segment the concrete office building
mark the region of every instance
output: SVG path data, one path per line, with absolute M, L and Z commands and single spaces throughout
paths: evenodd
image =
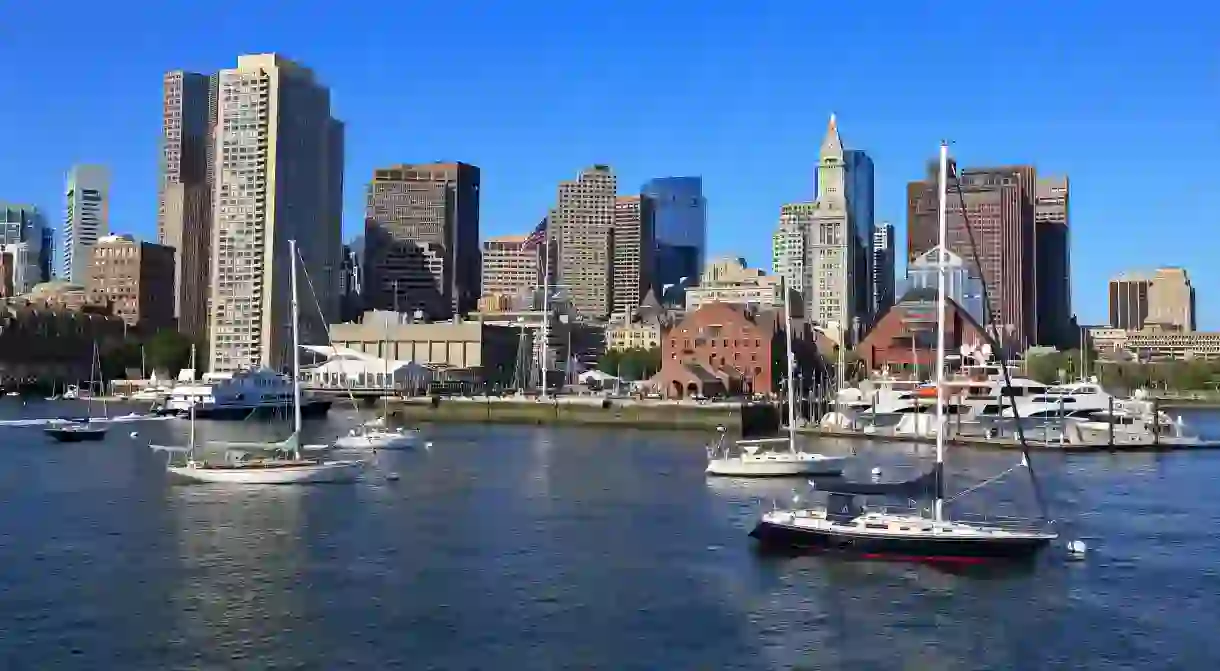
M 1130 330 L 1142 330 L 1149 315 L 1149 291 L 1151 283 L 1151 275 L 1137 272 L 1127 272 L 1110 279 L 1108 288 L 1109 304 L 1109 324 L 1113 329 Z
M 618 196 L 615 205 L 615 214 L 613 230 L 613 313 L 618 314 L 630 314 L 639 306 L 643 298 L 653 286 L 654 256 L 656 245 L 653 201 L 649 196 Z
M 1195 292 L 1184 268 L 1169 267 L 1157 269 L 1152 276 L 1148 292 L 1148 312 L 1146 323 L 1166 331 L 1191 332 L 1196 330 L 1195 317 Z
M 1037 343 L 1068 346 L 1077 337 L 1070 324 L 1072 318 L 1069 207 L 1069 180 L 1065 175 L 1035 179 L 1034 240 L 1035 310 L 1037 317 Z
M 480 169 L 460 161 L 424 164 L 401 164 L 375 170 L 367 191 L 365 228 L 366 246 L 364 299 L 367 309 L 420 311 L 429 319 L 444 319 L 473 310 L 480 295 L 479 225 Z
M 61 248 L 61 279 L 76 284 L 83 283 L 89 260 L 89 248 L 96 240 L 109 234 L 109 206 L 110 174 L 106 167 L 98 165 L 75 165 L 68 173 L 65 193 L 66 207 Z
M 893 305 L 895 298 L 895 248 L 894 227 L 887 223 L 874 227 L 872 243 L 872 261 L 870 265 L 872 290 L 872 313 L 874 322 L 878 318 Z
M 696 284 L 705 263 L 707 241 L 707 203 L 702 191 L 702 178 L 697 176 L 657 178 L 650 180 L 641 187 L 641 195 L 650 199 L 653 207 L 654 233 L 656 240 L 655 257 L 653 261 L 653 279 L 658 291 L 669 284 L 669 290 L 657 294 L 663 304 L 670 305 L 683 305 L 685 288 Z
M 544 267 L 543 244 L 530 244 L 531 235 L 504 235 L 490 238 L 483 243 L 482 260 L 482 287 L 484 296 L 522 297 L 529 296 L 541 284 Z M 545 230 L 545 220 L 540 226 Z
M 108 301 L 114 314 L 122 318 L 128 326 L 141 328 L 149 332 L 175 327 L 173 295 L 165 289 L 173 281 L 175 270 L 175 249 L 166 245 L 136 241 L 131 235 L 113 235 L 101 238 L 91 247 L 85 287 L 96 302 Z
M 1034 169 L 1026 165 L 957 170 L 951 165 L 951 182 L 946 206 L 947 222 L 947 243 L 949 250 L 963 259 L 986 284 L 989 302 L 987 308 L 991 323 L 1000 325 L 1005 341 L 1004 346 L 1020 350 L 1037 343 L 1037 320 L 1034 295 Z M 936 247 L 938 238 L 938 164 L 931 161 L 927 180 L 908 183 L 908 261 L 913 261 Z M 956 174 L 963 195 L 959 196 L 952 174 Z M 971 232 L 977 249 L 978 264 L 970 240 Z M 965 202 L 965 213 L 960 205 L 963 197 Z
M 211 371 L 227 372 L 264 366 L 282 369 L 289 359 L 291 262 L 288 241 L 295 238 L 308 284 L 301 275 L 302 342 L 325 340 L 325 325 L 337 318 L 342 247 L 340 219 L 342 191 L 343 125 L 331 116 L 329 90 L 318 82 L 312 71 L 277 54 L 241 55 L 236 67 L 219 72 L 211 262 L 210 355 Z M 319 320 L 310 291 L 311 286 L 324 313 Z
M 812 203 L 793 203 L 781 206 L 779 226 L 773 235 L 772 266 L 775 273 L 784 279 L 790 289 L 803 293 L 808 279 L 805 270 L 806 246 L 806 231 L 812 219 Z
M 173 70 L 163 76 L 163 120 L 157 227 L 159 242 L 174 249 L 176 253 L 174 280 L 174 311 L 180 331 L 196 342 L 203 341 L 207 336 L 213 206 L 212 188 L 215 156 L 214 135 L 216 114 L 219 102 L 217 96 L 218 76 Z
M 584 170 L 576 180 L 560 182 L 556 207 L 549 213 L 548 242 L 555 250 L 554 278 L 558 288 L 568 294 L 576 311 L 586 317 L 600 319 L 609 316 L 613 309 L 612 267 L 613 257 L 612 239 L 615 220 L 617 179 L 608 165 L 594 165 Z

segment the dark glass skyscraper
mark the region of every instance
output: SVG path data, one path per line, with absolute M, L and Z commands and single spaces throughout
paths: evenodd
M 684 303 L 684 286 L 696 285 L 705 261 L 706 247 L 706 199 L 702 195 L 702 177 L 667 177 L 653 179 L 642 186 L 641 193 L 653 200 L 656 245 L 654 278 L 659 291 L 666 285 L 674 285 L 667 291 L 660 292 L 662 303 Z

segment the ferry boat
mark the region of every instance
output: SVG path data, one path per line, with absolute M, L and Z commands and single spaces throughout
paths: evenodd
M 174 387 L 161 412 L 167 414 L 186 416 L 193 408 L 197 419 L 244 419 L 251 416 L 285 415 L 293 409 L 293 386 L 290 378 L 271 369 L 263 368 L 232 373 L 206 373 L 199 382 L 191 381 L 183 382 Z M 329 399 L 315 398 L 303 398 L 300 409 L 303 418 L 325 417 L 332 403 Z

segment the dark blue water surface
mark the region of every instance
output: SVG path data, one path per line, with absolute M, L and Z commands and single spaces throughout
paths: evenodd
M 35 428 L 0 427 L 0 669 L 664 669 L 1220 669 L 1220 495 L 1220 452 L 1126 455 L 1037 455 L 1036 462 L 1066 536 L 1088 540 L 1091 557 L 1074 565 L 1050 549 L 1033 569 L 959 573 L 923 565 L 848 561 L 831 557 L 773 558 L 756 554 L 747 535 L 762 501 L 791 498 L 794 483 L 705 480 L 702 434 L 497 426 L 437 426 L 424 429 L 431 451 L 383 453 L 365 481 L 354 485 L 243 488 L 170 484 L 148 441 L 185 440 L 187 425 L 176 421 L 115 427 L 104 444 L 57 445 Z M 962 508 L 1036 510 L 1028 479 L 1022 471 L 959 502 Z M 1013 453 L 953 449 L 948 460 L 959 488 L 1013 466 Z M 894 478 L 932 456 L 928 447 L 859 444 L 867 466 L 879 462 Z M 351 419 L 342 413 L 311 429 L 321 438 L 334 437 Z M 7 417 L 60 413 L 7 399 Z M 235 435 L 235 426 L 199 423 L 201 435 Z M 1214 415 L 1187 416 L 1214 436 L 1220 427 Z M 844 444 L 826 443 L 826 452 L 850 449 Z

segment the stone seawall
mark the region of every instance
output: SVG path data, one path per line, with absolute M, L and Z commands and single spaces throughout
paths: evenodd
M 409 424 L 425 422 L 446 423 L 480 422 L 514 424 L 618 426 L 643 429 L 698 430 L 714 431 L 717 426 L 724 426 L 731 431 L 741 431 L 741 412 L 737 406 L 654 404 L 610 399 L 604 402 L 522 401 L 438 398 L 397 400 L 389 402 L 389 413 L 392 421 Z

